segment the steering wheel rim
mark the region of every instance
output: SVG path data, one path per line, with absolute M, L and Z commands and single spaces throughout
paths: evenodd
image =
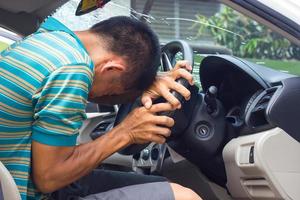
M 163 46 L 161 50 L 162 51 L 161 55 L 162 53 L 162 63 L 161 63 L 164 69 L 164 71 L 168 71 L 172 69 L 173 69 L 173 65 L 177 64 L 174 62 L 175 60 L 174 58 L 176 54 L 177 53 L 181 51 L 182 51 L 183 57 L 183 59 L 189 61 L 192 66 L 193 66 L 193 52 L 191 48 L 187 42 L 183 40 L 174 40 L 176 41 L 172 41 Z M 165 65 L 164 63 L 165 61 Z
M 189 61 L 192 67 L 194 63 L 193 56 L 193 52 L 191 48 L 188 43 L 182 40 L 176 40 L 168 43 L 162 47 L 161 52 L 161 64 L 164 71 L 168 71 L 173 69 L 173 67 L 176 63 L 176 54 L 179 52 L 183 53 L 182 54 L 182 59 Z M 122 104 L 120 107 L 115 120 L 114 126 L 118 125 L 127 115 L 132 109 L 136 107 L 141 105 L 139 99 L 137 99 L 134 103 L 126 104 Z M 120 154 L 125 155 L 132 155 L 139 152 L 145 148 L 149 145 L 149 143 L 147 144 L 134 144 L 127 147 L 119 151 Z M 185 101 L 184 97 L 178 93 L 174 91 L 170 92 L 183 104 Z M 176 81 L 186 87 L 190 86 L 189 85 L 188 81 L 184 79 L 181 78 Z M 171 112 L 167 112 L 159 113 L 162 115 L 166 115 L 170 117 L 174 116 L 176 111 L 169 111 Z

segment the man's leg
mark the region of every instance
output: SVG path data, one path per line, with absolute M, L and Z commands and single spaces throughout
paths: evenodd
M 175 199 L 176 200 L 201 200 L 201 197 L 196 193 L 192 190 L 188 188 L 182 186 L 178 184 L 172 183 L 170 183 Z
M 157 176 L 140 175 L 132 173 L 124 172 L 113 171 L 107 170 L 95 169 L 90 173 L 77 181 L 51 194 L 52 199 L 59 200 L 64 200 L 73 199 L 73 197 L 82 197 L 98 193 L 106 192 L 106 191 L 133 185 L 156 182 L 167 182 L 167 179 L 163 177 Z
M 90 195 L 86 197 L 79 199 L 82 200 L 202 200 L 196 193 L 189 189 L 181 186 L 177 184 L 165 182 L 157 182 L 155 183 L 150 183 L 128 186 L 124 187 L 97 194 Z
M 175 200 L 175 198 L 169 183 L 167 182 L 156 182 L 154 183 L 149 183 L 134 185 L 124 187 L 115 189 L 105 192 L 97 194 L 90 195 L 86 197 L 80 198 L 80 200 Z
M 172 199 L 181 200 L 198 200 L 201 198 L 191 190 L 180 185 L 171 183 L 171 184 L 168 183 L 166 178 L 158 176 L 140 175 L 126 172 L 122 172 L 105 170 L 93 170 L 91 173 L 77 181 L 62 189 L 52 194 L 52 198 L 56 200 L 63 200 L 78 199 L 78 197 L 85 197 L 89 195 L 92 195 L 91 199 L 92 198 L 101 199 L 101 195 L 105 195 L 106 199 L 111 196 L 110 200 L 115 200 L 114 196 L 124 192 L 128 195 L 131 195 L 130 191 L 140 191 L 139 194 L 147 195 L 147 192 L 159 194 L 159 192 L 163 194 L 167 197 Z M 156 182 L 157 184 L 150 184 Z M 98 194 L 94 196 L 91 194 Z M 99 194 L 100 193 L 106 193 L 104 194 Z M 144 196 L 147 200 L 146 196 Z

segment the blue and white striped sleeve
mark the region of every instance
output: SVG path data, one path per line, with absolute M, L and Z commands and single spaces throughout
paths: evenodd
M 80 128 L 84 119 L 86 119 L 85 109 L 88 95 L 92 83 L 93 75 L 89 67 L 82 65 L 77 66 L 64 66 L 57 69 L 49 75 L 42 89 L 35 96 L 36 102 L 34 112 L 34 122 L 32 128 L 32 139 L 38 142 L 52 146 L 72 146 L 76 145 L 76 139 Z

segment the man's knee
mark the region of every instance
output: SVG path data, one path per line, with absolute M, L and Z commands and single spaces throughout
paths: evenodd
M 201 197 L 192 190 L 188 188 L 184 187 L 178 184 L 172 183 L 171 182 L 171 187 L 173 191 L 175 199 L 176 200 L 202 200 Z

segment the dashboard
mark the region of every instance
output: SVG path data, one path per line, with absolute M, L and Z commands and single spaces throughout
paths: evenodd
M 294 76 L 251 63 L 242 59 L 230 56 L 217 55 L 219 56 L 208 56 L 203 61 L 200 68 L 200 77 L 203 88 L 206 90 L 211 86 L 216 86 L 218 89 L 218 99 L 224 108 L 225 116 L 228 125 L 235 131 L 237 136 L 251 134 L 260 131 L 266 130 L 274 127 L 266 115 L 266 111 L 268 104 L 276 90 L 282 86 L 281 81 Z
M 286 126 L 285 130 L 291 127 L 290 121 L 300 118 L 294 117 L 295 113 L 292 106 L 290 109 L 291 117 L 289 120 L 285 119 L 288 115 L 282 115 L 285 111 L 285 103 L 279 103 L 277 108 L 273 106 L 278 102 L 283 102 L 277 100 L 277 96 L 285 92 L 287 87 L 296 88 L 300 85 L 292 82 L 300 82 L 300 78 L 296 77 L 296 81 L 288 81 L 285 87 L 284 80 L 292 80 L 294 76 L 251 63 L 247 61 L 233 56 L 223 55 L 212 55 L 204 58 L 201 63 L 199 73 L 203 91 L 198 94 L 195 107 L 193 109 L 193 115 L 188 127 L 183 134 L 184 147 L 181 143 L 171 146 L 178 152 L 199 167 L 202 171 L 209 179 L 218 184 L 224 186 L 226 182 L 226 176 L 224 163 L 222 155 L 222 151 L 227 143 L 240 136 L 247 136 L 268 130 L 272 130 L 275 127 L 282 127 Z M 209 96 L 211 88 L 217 88 L 217 93 L 216 97 L 217 105 L 217 112 L 212 114 L 208 113 L 209 103 L 207 100 Z M 287 99 L 296 105 L 294 98 L 300 100 L 300 90 L 299 93 L 293 93 L 289 95 L 294 97 Z M 286 131 L 286 132 L 300 135 L 295 131 L 300 129 L 300 124 L 295 121 L 292 131 Z M 300 116 L 300 108 L 298 112 Z
M 221 73 L 223 74 L 223 78 L 222 78 L 218 87 L 218 99 L 222 102 L 225 109 L 228 113 L 232 108 L 238 107 L 243 110 L 246 106 L 247 102 L 252 96 L 254 94 L 259 91 L 263 89 L 257 82 L 245 74 L 241 72 L 236 70 L 232 71 L 228 70 L 228 71 Z
M 228 125 L 230 125 L 237 131 L 239 136 L 242 135 L 246 135 L 269 129 L 275 126 L 268 122 L 268 118 L 266 114 L 266 110 L 269 103 L 276 90 L 282 86 L 277 86 L 265 89 L 261 86 L 253 79 L 252 79 L 244 73 L 236 71 L 224 74 L 224 78 L 221 82 L 219 88 L 219 92 L 218 99 L 222 102 L 225 109 L 226 115 L 225 117 Z

